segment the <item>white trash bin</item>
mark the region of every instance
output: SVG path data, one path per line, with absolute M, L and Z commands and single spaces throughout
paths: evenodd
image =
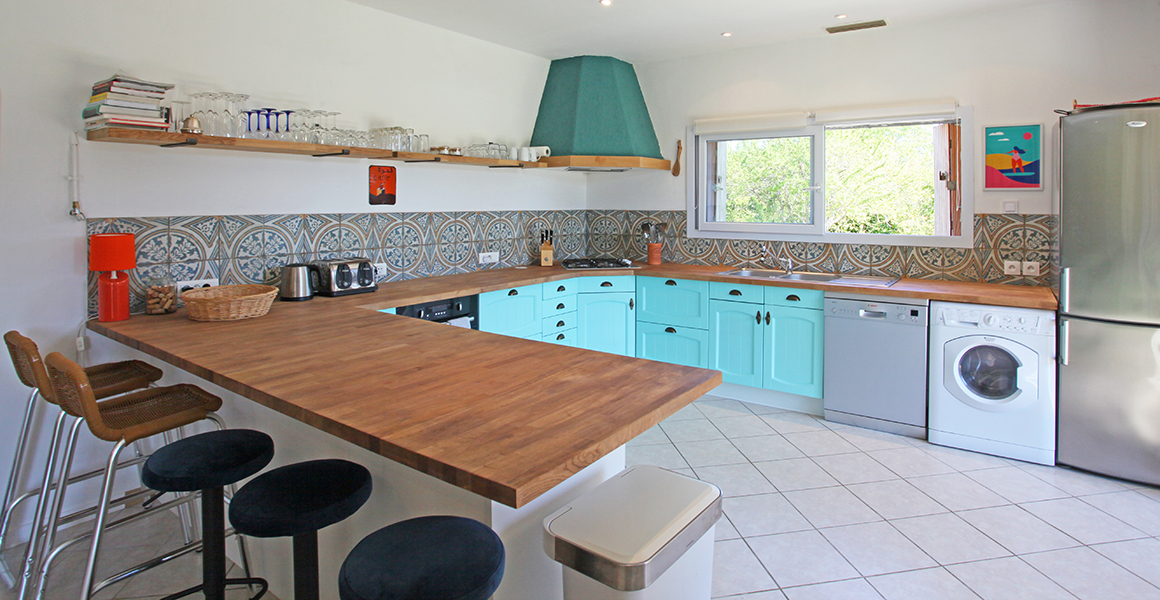
M 625 470 L 544 519 L 545 550 L 550 557 L 563 565 L 563 591 L 565 600 L 708 600 L 711 594 L 714 527 L 722 512 L 721 491 L 714 485 L 653 466 L 636 466 Z

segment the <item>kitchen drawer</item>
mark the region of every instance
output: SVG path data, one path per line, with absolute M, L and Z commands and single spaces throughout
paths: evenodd
M 630 275 L 626 276 L 588 276 L 577 279 L 577 291 L 581 293 L 602 292 L 635 292 L 635 276 Z
M 709 282 L 655 277 L 637 277 L 636 297 L 638 305 L 637 321 L 667 325 L 707 329 L 709 322 Z
M 576 297 L 573 292 L 568 295 L 543 300 L 543 313 L 545 318 L 568 312 L 574 312 L 576 309 Z
M 824 302 L 824 292 L 820 290 L 799 289 L 769 286 L 765 290 L 765 304 L 773 306 L 780 306 L 797 308 L 822 309 Z
M 542 283 L 542 295 L 544 299 L 548 299 L 573 294 L 577 291 L 577 284 L 578 278 Z
M 638 322 L 636 330 L 636 345 L 637 357 L 694 367 L 707 368 L 709 359 L 709 332 L 705 329 L 671 326 Z
M 542 337 L 542 341 L 545 342 L 574 347 L 576 346 L 576 329 L 570 329 L 568 330 L 556 332 Z
M 542 330 L 542 335 L 546 335 L 569 329 L 574 329 L 577 324 L 577 315 L 575 311 L 572 311 L 543 319 Z
M 756 303 L 764 303 L 765 293 L 766 286 L 720 282 L 710 282 L 710 299 Z

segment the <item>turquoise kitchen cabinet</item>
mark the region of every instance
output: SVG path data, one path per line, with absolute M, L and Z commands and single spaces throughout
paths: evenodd
M 709 334 L 707 329 L 684 327 L 637 321 L 636 327 L 636 357 L 695 367 L 707 368 L 709 360 Z
M 583 276 L 575 280 L 575 288 L 578 293 L 598 293 L 621 292 L 635 292 L 636 282 L 636 277 L 633 275 L 622 276 Z
M 686 328 L 695 328 L 707 330 L 709 322 L 709 282 L 666 278 L 639 276 L 636 280 L 636 297 L 638 304 L 637 321 Z
M 761 386 L 765 388 L 817 398 L 821 398 L 823 393 L 824 335 L 823 311 L 819 309 L 787 307 L 776 304 L 765 304 L 763 346 L 763 377 Z
M 479 330 L 517 337 L 541 337 L 543 316 L 542 289 L 540 284 L 500 290 L 479 294 Z
M 758 303 L 712 299 L 709 305 L 709 321 L 708 368 L 721 371 L 725 382 L 757 387 L 761 387 L 763 383 L 763 360 L 765 327 L 763 322 L 765 305 Z
M 542 293 L 545 300 L 569 295 L 574 296 L 576 292 L 577 279 L 572 279 L 550 282 L 546 282 L 542 284 Z
M 573 347 L 576 347 L 576 329 L 573 329 L 542 336 L 542 341 L 544 342 Z
M 576 302 L 577 310 L 577 347 L 627 356 L 635 356 L 636 328 L 636 317 L 634 292 L 578 293 Z

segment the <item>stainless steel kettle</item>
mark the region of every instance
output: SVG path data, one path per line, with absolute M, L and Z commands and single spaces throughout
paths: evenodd
M 311 266 L 303 263 L 287 264 L 282 268 L 280 290 L 280 298 L 285 301 L 301 301 L 313 299 L 315 289 L 310 274 Z

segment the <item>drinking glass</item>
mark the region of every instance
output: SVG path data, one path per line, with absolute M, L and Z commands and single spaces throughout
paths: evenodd
M 417 146 L 412 150 L 415 152 L 428 153 L 430 152 L 429 137 L 427 134 L 416 135 L 415 138 Z
M 186 117 L 190 116 L 190 102 L 174 100 L 171 104 L 171 119 L 174 132 L 179 132 Z

